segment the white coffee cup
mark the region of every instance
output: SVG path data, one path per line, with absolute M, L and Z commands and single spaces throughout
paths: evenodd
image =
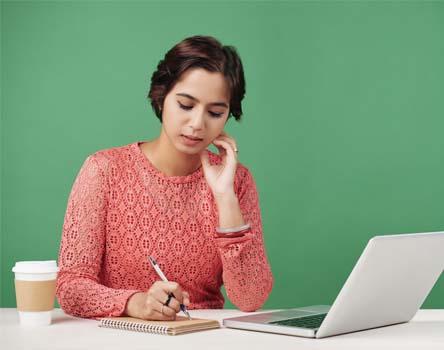
M 19 313 L 20 324 L 27 326 L 41 326 L 51 324 L 51 314 L 54 306 L 56 283 L 58 269 L 56 261 L 52 260 L 50 261 L 26 261 L 16 262 L 12 270 L 15 274 L 15 284 L 17 308 Z

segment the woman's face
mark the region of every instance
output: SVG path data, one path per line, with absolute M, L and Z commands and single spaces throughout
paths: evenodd
M 221 133 L 228 118 L 229 110 L 229 88 L 222 74 L 217 72 L 210 72 L 204 69 L 198 68 L 186 70 L 181 76 L 171 91 L 166 95 L 162 111 L 162 128 L 172 144 L 180 151 L 191 155 L 200 153 L 204 149 Z M 195 141 L 191 140 L 185 137 L 188 136 L 199 139 Z

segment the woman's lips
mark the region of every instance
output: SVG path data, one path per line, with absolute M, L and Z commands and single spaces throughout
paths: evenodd
M 188 136 L 182 135 L 181 136 L 181 137 L 183 141 L 186 145 L 190 145 L 192 146 L 197 144 L 203 140 L 204 139 L 193 138 Z

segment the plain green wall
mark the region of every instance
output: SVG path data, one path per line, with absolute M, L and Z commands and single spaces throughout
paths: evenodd
M 56 259 L 67 200 L 73 182 L 86 156 L 98 150 L 156 137 L 161 128 L 146 99 L 152 72 L 167 50 L 185 37 L 197 34 L 214 35 L 224 43 L 236 46 L 243 60 L 247 83 L 243 122 L 230 121 L 227 130 L 238 140 L 240 161 L 252 170 L 259 190 L 266 246 L 275 279 L 274 290 L 264 307 L 273 308 L 332 302 L 370 237 L 379 234 L 444 230 L 444 2 L 232 2 L 207 4 L 203 2 L 136 2 L 29 3 L 2 1 L 1 6 L 2 141 L 1 278 L 2 307 L 15 307 L 12 266 L 16 260 Z M 423 307 L 444 308 L 444 280 L 442 276 Z

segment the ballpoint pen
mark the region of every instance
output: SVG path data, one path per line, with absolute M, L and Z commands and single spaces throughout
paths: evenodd
M 151 256 L 149 256 L 149 260 L 154 269 L 160 278 L 165 282 L 169 282 L 168 280 L 161 270 L 155 259 Z M 184 304 L 180 304 L 180 307 L 181 311 L 185 313 L 190 320 L 191 318 L 191 317 Z M 169 293 L 170 296 L 175 298 L 174 294 L 173 293 Z

